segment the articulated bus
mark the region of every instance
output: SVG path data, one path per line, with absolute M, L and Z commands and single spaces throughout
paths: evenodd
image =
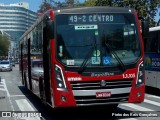
M 149 29 L 149 35 L 145 42 L 145 64 L 146 80 L 146 85 L 152 87 L 160 89 L 160 26 L 156 26 L 158 27 L 153 27 Z
M 20 72 L 22 76 L 22 82 L 26 88 L 33 92 L 36 95 L 45 103 L 53 107 L 71 107 L 82 106 L 105 105 L 111 105 L 116 107 L 120 103 L 141 103 L 144 99 L 145 88 L 144 73 L 144 48 L 141 34 L 140 25 L 136 11 L 134 9 L 126 8 L 102 7 L 79 7 L 77 8 L 66 8 L 55 10 L 50 10 L 40 17 L 32 27 L 24 33 L 20 39 Z

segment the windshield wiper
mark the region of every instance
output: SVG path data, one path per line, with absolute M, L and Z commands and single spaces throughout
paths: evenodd
M 126 69 L 124 64 L 117 54 L 116 53 L 112 48 L 106 41 L 105 39 L 105 45 L 109 50 L 111 53 L 111 55 L 112 53 L 118 62 L 122 70 L 123 71 L 127 70 Z
M 96 57 L 97 55 L 97 47 L 96 38 L 94 38 L 94 44 L 92 44 L 92 46 L 90 50 L 88 52 L 84 60 L 81 65 L 79 70 L 78 71 L 79 74 L 81 74 L 85 69 L 88 61 L 91 55 L 96 48 Z

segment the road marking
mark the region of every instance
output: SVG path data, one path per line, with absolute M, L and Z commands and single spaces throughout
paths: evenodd
M 142 107 L 138 105 L 131 103 L 124 103 L 120 104 L 120 105 L 132 108 L 133 109 L 140 111 L 156 111 L 148 108 Z
M 2 78 L 0 83 L 4 84 L 4 78 L 3 80 Z
M 7 96 L 9 100 L 9 102 L 11 106 L 12 111 L 15 111 L 11 100 L 10 95 L 5 82 L 5 79 L 2 79 L 4 86 L 4 88 L 7 94 Z M 17 120 L 15 116 L 14 119 L 15 120 Z
M 30 105 L 26 99 L 19 99 L 21 100 L 16 100 L 16 102 L 18 106 L 21 111 L 35 111 L 31 105 Z
M 8 90 L 4 79 L 2 79 L 4 83 L 4 87 L 7 93 L 7 97 L 10 98 L 10 95 Z
M 145 99 L 144 98 L 144 102 L 157 106 L 160 106 L 160 103 L 158 102 L 153 101 Z
M 28 101 L 25 99 L 18 99 L 20 100 L 15 100 L 20 110 L 25 112 L 26 111 L 35 111 Z M 38 117 L 26 117 L 22 119 L 29 120 L 40 120 L 40 118 Z
M 160 99 L 160 97 L 154 95 L 146 94 L 144 95 L 147 97 L 153 98 Z
M 12 95 L 9 97 L 25 97 L 27 95 Z
M 0 88 L 0 91 L 6 91 L 4 88 Z

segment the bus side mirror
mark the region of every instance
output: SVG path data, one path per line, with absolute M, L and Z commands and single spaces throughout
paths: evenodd
M 47 30 L 46 28 L 47 32 L 47 35 L 49 39 L 53 39 L 54 37 L 54 22 L 50 19 L 48 19 L 46 25 Z
M 149 22 L 146 20 L 142 20 L 141 23 L 142 31 L 142 35 L 143 39 L 148 37 L 149 33 Z

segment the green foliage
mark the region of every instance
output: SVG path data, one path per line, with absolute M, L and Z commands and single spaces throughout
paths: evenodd
M 139 16 L 143 16 L 144 18 L 149 19 L 150 25 L 150 26 L 154 26 L 155 25 L 154 18 L 156 14 L 157 10 L 157 5 L 160 4 L 160 0 L 85 0 L 85 2 L 81 3 L 80 4 L 79 0 L 65 0 L 65 2 L 61 2 L 57 0 L 52 0 L 52 4 L 53 2 L 54 4 L 55 5 L 43 2 L 40 8 L 40 11 L 42 11 L 42 13 L 47 10 L 56 6 L 58 7 L 62 7 L 66 6 L 64 7 L 81 6 L 104 6 L 121 7 L 127 7 L 134 8 L 136 9 Z
M 8 54 L 10 43 L 7 36 L 1 35 L 0 36 L 0 56 L 7 56 Z
M 70 7 L 74 6 L 74 0 L 66 0 L 67 6 Z
M 96 6 L 96 0 L 87 0 L 84 2 L 84 6 Z
M 149 20 L 150 28 L 151 26 L 155 26 L 155 24 L 154 17 L 156 16 L 157 6 L 160 2 L 160 0 L 112 0 L 112 1 L 115 6 L 122 7 L 126 7 L 135 8 L 137 10 L 138 16 L 141 16 Z
M 112 6 L 112 0 L 96 0 L 95 4 L 97 5 L 95 6 Z
M 52 8 L 54 7 L 49 3 L 45 2 L 44 2 L 40 5 L 40 9 L 38 11 L 39 13 L 43 13 Z
M 84 0 L 86 1 L 82 4 L 80 5 L 83 6 L 105 6 L 120 7 L 125 7 L 134 8 L 136 9 L 139 16 L 143 16 L 144 18 L 149 19 L 150 26 L 155 26 L 155 23 L 154 18 L 156 15 L 157 9 L 157 5 L 160 4 L 160 0 Z

